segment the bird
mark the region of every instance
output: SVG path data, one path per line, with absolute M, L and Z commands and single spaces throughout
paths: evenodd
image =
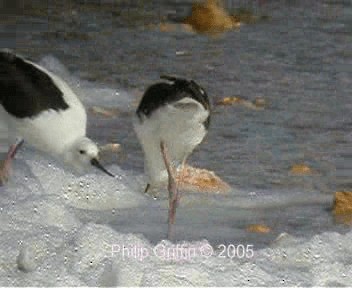
M 0 54 L 0 124 L 7 126 L 9 133 L 8 138 L 11 145 L 5 158 L 0 168 L 0 185 L 4 184 L 9 178 L 11 165 L 15 155 L 24 142 L 35 148 L 72 167 L 75 172 L 84 173 L 88 168 L 93 166 L 114 178 L 114 175 L 104 168 L 99 161 L 99 148 L 93 141 L 86 136 L 87 115 L 84 107 L 76 95 L 65 81 L 43 67 L 7 49 L 1 49 Z
M 193 80 L 189 80 L 173 76 L 161 75 L 160 78 L 166 81 L 156 83 L 147 88 L 137 108 L 133 122 L 133 126 L 139 142 L 140 142 L 144 155 L 144 169 L 147 176 L 148 182 L 145 189 L 146 193 L 150 188 L 155 189 L 163 187 L 168 183 L 169 178 L 161 149 L 161 143 L 167 147 L 168 157 L 172 166 L 177 169 L 183 169 L 188 157 L 197 146 L 202 142 L 208 131 L 210 123 L 210 118 L 211 110 L 209 98 L 205 90 Z

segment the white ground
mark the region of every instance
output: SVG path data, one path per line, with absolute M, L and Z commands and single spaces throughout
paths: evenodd
M 352 231 L 345 235 L 330 232 L 315 236 L 310 239 L 298 239 L 285 234 L 267 248 L 255 251 L 252 255 L 250 246 L 237 247 L 236 253 L 229 246 L 225 247 L 226 253 L 209 245 L 206 240 L 175 245 L 167 241 L 162 241 L 156 245 L 151 244 L 141 235 L 119 233 L 105 224 L 82 221 L 85 211 L 111 215 L 122 208 L 135 207 L 142 204 L 147 205 L 150 200 L 141 193 L 142 178 L 131 175 L 115 165 L 107 168 L 118 176 L 116 180 L 95 171 L 80 177 L 72 174 L 50 158 L 34 152 L 29 148 L 25 148 L 19 153 L 14 165 L 14 172 L 8 184 L 0 189 L 0 286 L 76 286 L 80 285 L 107 286 L 269 286 L 315 285 L 346 286 L 351 285 L 352 257 Z M 84 83 L 85 104 L 103 103 L 95 95 L 111 96 L 106 103 L 115 99 L 114 90 L 103 90 Z M 63 76 L 68 75 L 64 68 L 54 59 L 49 57 L 43 60 L 44 65 Z M 120 105 L 128 105 L 128 100 L 122 93 Z M 228 251 L 230 257 L 225 257 Z

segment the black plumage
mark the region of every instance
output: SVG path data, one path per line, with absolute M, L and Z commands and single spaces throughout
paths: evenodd
M 9 51 L 0 51 L 0 103 L 8 113 L 17 118 L 35 117 L 42 112 L 51 109 L 56 111 L 65 110 L 69 108 L 63 97 L 63 93 L 56 85 L 52 78 L 43 71 L 39 69 L 30 62 L 20 57 Z
M 168 104 L 171 104 L 188 97 L 195 100 L 201 104 L 206 110 L 210 111 L 210 104 L 208 96 L 203 88 L 194 81 L 170 76 L 162 76 L 159 78 L 168 80 L 173 83 L 167 83 L 163 82 L 154 84 L 148 88 L 144 94 L 142 99 L 137 109 L 136 113 L 140 120 L 142 120 L 142 116 L 150 117 L 157 109 Z M 208 129 L 210 122 L 210 115 L 203 124 Z

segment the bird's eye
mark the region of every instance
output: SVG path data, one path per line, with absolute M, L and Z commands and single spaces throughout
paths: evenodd
M 85 150 L 79 150 L 79 153 L 83 155 L 84 154 L 86 153 Z

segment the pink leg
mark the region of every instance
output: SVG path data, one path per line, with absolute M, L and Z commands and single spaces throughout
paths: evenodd
M 9 176 L 12 162 L 18 150 L 22 145 L 23 144 L 23 140 L 22 139 L 19 143 L 11 145 L 8 152 L 6 157 L 0 165 L 0 186 L 4 184 L 7 180 Z
M 173 169 L 172 169 L 170 161 L 168 157 L 167 147 L 165 145 L 163 141 L 161 141 L 160 145 L 161 151 L 165 165 L 167 170 L 169 181 L 168 180 L 169 202 L 168 224 L 168 239 L 171 240 L 175 237 L 174 226 L 176 215 L 176 211 L 179 201 L 180 195 L 178 191 L 176 182 Z

